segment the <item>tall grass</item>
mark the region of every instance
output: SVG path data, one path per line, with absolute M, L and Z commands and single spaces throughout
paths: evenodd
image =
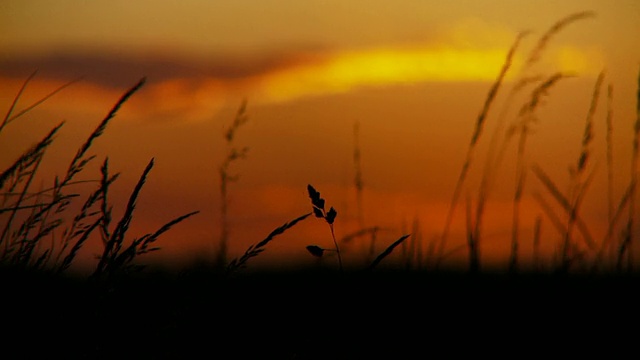
M 132 264 L 138 256 L 160 249 L 151 246 L 159 237 L 174 225 L 199 212 L 196 211 L 180 216 L 170 221 L 156 231 L 135 239 L 127 246 L 124 238 L 132 220 L 137 198 L 153 165 L 153 158 L 149 163 L 130 197 L 125 213 L 113 231 L 109 230 L 112 206 L 107 201 L 108 189 L 119 176 L 108 174 L 108 157 L 104 161 L 101 168 L 102 180 L 88 181 L 98 183 L 98 188 L 89 194 L 78 212 L 74 216 L 69 215 L 71 202 L 82 195 L 67 191 L 71 186 L 87 181 L 74 181 L 75 177 L 86 169 L 88 164 L 97 157 L 88 153 L 92 145 L 104 132 L 123 104 L 146 83 L 144 77 L 124 93 L 76 152 L 63 176 L 54 178 L 53 187 L 32 193 L 30 188 L 45 154 L 50 147 L 64 123 L 55 126 L 38 142 L 26 150 L 0 173 L 0 187 L 3 197 L 0 213 L 10 213 L 4 224 L 0 237 L 0 263 L 4 266 L 16 266 L 22 268 L 51 271 L 58 273 L 65 271 L 71 266 L 80 250 L 98 228 L 104 251 L 92 277 L 110 276 L 133 269 L 140 269 L 142 265 Z M 11 115 L 27 85 L 35 76 L 35 71 L 25 81 L 15 97 L 1 125 L 0 130 L 4 130 L 6 126 L 74 82 L 65 84 L 16 114 Z
M 517 81 L 512 85 L 497 119 L 497 124 L 490 139 L 486 158 L 483 168 L 475 214 L 473 237 L 478 241 L 481 236 L 486 204 L 493 189 L 498 170 L 501 166 L 508 147 L 515 134 L 519 133 L 517 153 L 516 178 L 512 223 L 512 232 L 510 266 L 512 270 L 516 270 L 518 256 L 519 208 L 526 177 L 526 167 L 524 163 L 524 152 L 530 125 L 535 118 L 533 115 L 541 97 L 546 94 L 547 90 L 566 75 L 559 73 L 548 76 L 546 81 L 541 82 L 545 77 L 539 74 L 530 74 L 535 65 L 539 62 L 550 41 L 562 30 L 569 25 L 579 20 L 595 17 L 595 13 L 588 11 L 584 11 L 571 14 L 557 21 L 543 33 L 527 56 L 524 65 L 520 71 Z M 517 95 L 528 86 L 539 83 L 532 91 L 529 102 L 521 107 L 514 124 L 505 130 L 505 124 L 506 116 Z M 518 36 L 523 37 L 531 32 L 525 31 Z
M 572 14 L 557 21 L 540 37 L 526 57 L 523 67 L 508 92 L 489 143 L 476 200 L 470 194 L 466 199 L 466 244 L 471 272 L 480 272 L 484 216 L 499 170 L 511 144 L 515 144 L 515 177 L 511 213 L 509 271 L 516 271 L 521 265 L 521 216 L 528 176 L 531 171 L 561 211 L 559 216 L 541 193 L 533 193 L 543 212 L 560 235 L 558 268 L 564 273 L 593 254 L 594 266 L 603 262 L 605 253 L 617 246 L 616 267 L 632 269 L 637 194 L 635 186 L 640 165 L 640 89 L 638 93 L 638 118 L 635 124 L 630 184 L 615 208 L 613 183 L 613 84 L 609 84 L 607 96 L 606 139 L 607 167 L 607 232 L 602 242 L 596 243 L 587 223 L 581 216 L 581 209 L 595 174 L 591 160 L 593 156 L 594 119 L 605 77 L 603 72 L 597 77 L 583 130 L 579 156 L 572 168 L 569 191 L 564 192 L 542 167 L 529 159 L 530 137 L 543 101 L 560 82 L 575 75 L 562 72 L 535 74 L 533 70 L 554 37 L 567 26 L 579 20 L 593 17 L 594 13 L 586 11 Z M 133 261 L 136 257 L 158 249 L 153 246 L 158 237 L 175 225 L 198 213 L 191 212 L 173 219 L 156 231 L 126 242 L 138 200 L 156 159 L 149 160 L 134 188 L 124 209 L 124 215 L 114 224 L 112 217 L 113 206 L 109 201 L 109 190 L 120 174 L 109 174 L 109 159 L 105 158 L 100 170 L 101 178 L 88 181 L 98 185 L 84 200 L 78 213 L 67 216 L 71 204 L 82 195 L 72 191 L 78 177 L 97 156 L 90 153 L 92 144 L 98 140 L 122 105 L 146 83 L 142 78 L 122 96 L 77 151 L 63 175 L 55 178 L 51 187 L 34 191 L 32 187 L 45 155 L 65 123 L 55 126 L 0 173 L 0 186 L 3 192 L 0 214 L 6 215 L 4 227 L 0 233 L 1 259 L 3 263 L 38 268 L 53 266 L 59 273 L 69 268 L 86 242 L 96 236 L 104 245 L 93 277 L 108 277 L 134 269 Z M 396 247 L 402 245 L 404 266 L 408 269 L 422 268 L 423 260 L 435 260 L 436 267 L 461 248 L 446 249 L 454 217 L 486 128 L 522 43 L 529 32 L 522 32 L 516 36 L 495 79 L 491 84 L 476 118 L 460 171 L 457 176 L 441 235 L 434 241 L 424 258 L 419 220 L 415 219 L 411 235 L 404 235 L 375 258 L 375 245 L 379 232 L 389 229 L 373 226 L 367 227 L 364 220 L 363 183 L 359 121 L 353 125 L 353 160 L 358 230 L 342 239 L 343 243 L 362 236 L 370 236 L 369 259 L 373 268 Z M 326 249 L 313 245 L 306 248 L 316 257 L 327 251 L 335 252 L 341 272 L 344 268 L 342 253 L 333 227 L 338 213 L 333 207 L 326 211 L 324 200 L 313 186 L 306 185 L 313 212 L 298 217 L 271 232 L 265 239 L 252 245 L 241 255 L 228 262 L 229 220 L 229 186 L 239 178 L 231 171 L 235 162 L 246 157 L 249 147 L 237 147 L 235 142 L 238 130 L 248 121 L 246 99 L 240 105 L 231 124 L 223 133 L 227 153 L 218 169 L 220 184 L 220 232 L 216 264 L 223 265 L 229 274 L 246 267 L 250 259 L 261 254 L 273 239 L 312 214 L 329 225 L 334 248 Z M 19 90 L 0 126 L 0 135 L 12 122 L 76 81 L 65 84 L 20 112 L 15 111 L 20 96 L 36 73 L 29 76 Z M 539 267 L 542 218 L 536 217 L 533 237 L 534 269 Z M 624 237 L 617 242 L 614 232 L 628 207 L 628 217 Z M 518 105 L 514 119 L 507 119 L 508 109 Z M 522 104 L 516 103 L 516 96 L 527 90 Z
M 534 89 L 528 102 L 523 105 L 519 112 L 519 122 L 510 129 L 509 136 L 514 133 L 518 133 L 518 137 L 516 167 L 516 181 L 513 200 L 512 219 L 511 253 L 509 263 L 509 270 L 513 272 L 517 270 L 518 262 L 520 207 L 525 184 L 528 165 L 525 157 L 526 145 L 530 130 L 531 125 L 537 120 L 536 111 L 542 100 L 543 96 L 547 96 L 550 89 L 557 84 L 557 82 L 566 77 L 563 73 L 556 73 L 543 82 Z
M 571 245 L 573 229 L 579 209 L 582 200 L 590 183 L 590 176 L 584 179 L 591 152 L 591 144 L 593 140 L 593 118 L 597 107 L 600 90 L 604 77 L 604 72 L 601 72 L 597 78 L 587 116 L 581 144 L 581 151 L 575 168 L 572 172 L 571 187 L 569 196 L 570 206 L 567 229 L 564 239 L 562 250 L 562 268 L 565 272 L 572 261 L 569 252 L 573 246 Z M 593 250 L 594 244 L 587 243 Z
M 620 272 L 624 266 L 623 262 L 626 256 L 627 264 L 627 270 L 633 271 L 633 258 L 632 253 L 635 231 L 634 227 L 636 222 L 635 215 L 637 196 L 637 185 L 640 162 L 640 70 L 638 74 L 637 87 L 636 112 L 636 119 L 633 130 L 633 144 L 631 170 L 631 184 L 634 184 L 630 188 L 630 200 L 626 233 L 624 238 L 619 247 L 617 261 L 617 268 Z
M 241 159 L 246 158 L 249 148 L 248 147 L 236 148 L 234 141 L 236 133 L 249 119 L 247 112 L 247 101 L 245 98 L 239 106 L 232 124 L 228 127 L 224 133 L 224 138 L 227 148 L 227 153 L 218 170 L 220 182 L 220 228 L 220 233 L 216 264 L 223 269 L 227 265 L 229 230 L 228 216 L 229 202 L 228 188 L 231 183 L 238 181 L 239 175 L 235 174 L 231 174 L 230 169 L 233 163 Z
M 525 34 L 521 32 L 517 37 L 507 54 L 505 61 L 495 81 L 491 87 L 488 93 L 482 108 L 476 120 L 472 136 L 469 143 L 462 168 L 457 179 L 449 209 L 446 216 L 444 228 L 441 238 L 438 251 L 440 260 L 444 253 L 446 242 L 448 238 L 453 217 L 458 201 L 460 195 L 474 156 L 476 147 L 483 132 L 485 122 L 502 83 L 512 63 L 514 55 L 522 38 Z

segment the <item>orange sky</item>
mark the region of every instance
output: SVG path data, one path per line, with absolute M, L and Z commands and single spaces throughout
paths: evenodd
M 379 237 L 379 250 L 410 230 L 415 218 L 419 220 L 424 248 L 443 230 L 444 219 L 478 114 L 517 34 L 528 29 L 487 122 L 464 193 L 476 200 L 481 167 L 498 114 L 531 49 L 542 34 L 559 18 L 581 11 L 593 11 L 595 16 L 574 22 L 555 35 L 531 73 L 547 77 L 558 71 L 576 75 L 553 86 L 537 113 L 539 119 L 527 143 L 527 158 L 540 164 L 564 190 L 569 184 L 568 168 L 577 161 L 587 111 L 598 72 L 606 70 L 604 84 L 595 116 L 592 167 L 598 171 L 583 210 L 599 240 L 606 220 L 606 168 L 605 145 L 606 85 L 613 84 L 615 196 L 618 200 L 628 182 L 640 52 L 640 5 L 635 1 L 395 1 L 190 1 L 175 5 L 168 1 L 56 1 L 4 1 L 0 6 L 0 104 L 7 110 L 25 78 L 37 68 L 38 72 L 19 101 L 19 111 L 62 84 L 82 76 L 82 80 L 59 93 L 0 132 L 0 167 L 4 168 L 62 119 L 67 121 L 40 170 L 42 184 L 52 184 L 54 175 L 61 175 L 76 150 L 124 91 L 146 75 L 148 83 L 127 102 L 92 149 L 97 156 L 84 178 L 97 178 L 99 165 L 107 155 L 114 172 L 123 172 L 113 189 L 114 218 L 125 208 L 127 197 L 150 158 L 157 162 L 142 192 L 131 229 L 132 237 L 155 229 L 174 217 L 198 209 L 201 213 L 176 226 L 159 241 L 163 249 L 149 259 L 175 260 L 186 254 L 213 254 L 218 236 L 219 202 L 217 168 L 226 152 L 222 134 L 243 98 L 248 100 L 249 122 L 238 131 L 237 145 L 249 147 L 249 157 L 232 165 L 240 180 L 230 186 L 231 258 L 238 255 L 278 226 L 311 210 L 305 186 L 311 182 L 338 211 L 336 231 L 343 236 L 357 228 L 353 160 L 353 126 L 359 121 L 364 183 L 364 222 L 392 229 Z M 482 257 L 488 262 L 503 263 L 508 256 L 516 154 L 512 145 L 505 159 L 499 183 L 487 209 Z M 330 231 L 317 219 L 309 218 L 277 239 L 257 261 L 309 260 L 303 246 L 314 243 L 331 248 Z M 532 194 L 536 191 L 548 196 L 533 174 L 529 175 L 521 212 L 523 252 L 530 257 L 534 217 L 544 214 Z M 456 212 L 449 250 L 464 245 L 464 205 Z M 557 235 L 548 219 L 543 217 L 544 249 L 550 255 L 557 244 Z M 509 122 L 528 95 L 524 92 L 509 110 Z M 83 256 L 88 260 L 101 244 L 88 244 Z M 356 247 L 349 246 L 346 257 L 359 261 Z M 456 255 L 465 258 L 464 246 Z

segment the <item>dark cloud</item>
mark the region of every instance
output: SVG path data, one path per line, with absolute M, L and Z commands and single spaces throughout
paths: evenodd
M 208 58 L 193 58 L 173 56 L 167 54 L 142 56 L 127 54 L 103 53 L 80 53 L 66 52 L 52 54 L 23 56 L 0 56 L 0 77 L 24 78 L 37 69 L 38 76 L 63 81 L 68 81 L 81 77 L 85 80 L 105 87 L 120 88 L 144 76 L 150 81 L 163 81 L 173 79 L 192 79 L 211 78 L 231 82 L 251 78 L 303 63 L 318 61 L 320 57 L 306 53 L 297 53 L 287 52 L 256 56 L 212 56 Z

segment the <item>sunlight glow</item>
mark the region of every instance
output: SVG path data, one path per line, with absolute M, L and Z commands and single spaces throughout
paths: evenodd
M 340 94 L 366 87 L 383 87 L 430 82 L 493 82 L 503 66 L 508 47 L 476 48 L 465 46 L 406 46 L 389 48 L 375 48 L 336 52 L 320 55 L 293 65 L 267 71 L 258 75 L 232 79 L 222 79 L 213 77 L 195 78 L 176 77 L 161 81 L 152 81 L 148 86 L 127 108 L 139 117 L 183 121 L 208 119 L 227 101 L 236 101 L 241 97 L 250 97 L 254 103 L 283 103 L 304 97 Z M 597 50 L 562 46 L 552 50 L 548 60 L 543 66 L 569 73 L 592 76 L 601 66 L 602 56 Z M 94 108 L 106 98 L 117 98 L 117 90 L 104 88 L 97 84 L 83 82 L 66 91 L 74 91 L 79 88 L 85 99 L 83 106 Z M 526 54 L 522 52 L 516 54 L 505 81 L 515 78 Z M 5 94 L 19 88 L 22 79 L 13 79 L 10 83 L 4 82 L 0 88 Z M 40 91 L 56 87 L 56 82 L 40 80 L 36 86 Z
M 494 79 L 503 63 L 507 49 L 478 50 L 432 49 L 417 48 L 419 49 L 382 49 L 334 54 L 331 58 L 320 64 L 301 66 L 271 74 L 263 78 L 261 95 L 272 101 L 285 101 L 302 96 L 345 92 L 363 86 L 378 86 L 436 81 L 490 81 Z

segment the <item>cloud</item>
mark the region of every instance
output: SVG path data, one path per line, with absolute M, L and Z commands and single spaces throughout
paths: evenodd
M 251 54 L 226 54 L 190 56 L 163 52 L 134 53 L 122 52 L 94 52 L 86 50 L 66 51 L 47 54 L 0 57 L 0 78 L 23 79 L 35 69 L 39 70 L 39 77 L 51 82 L 63 83 L 82 76 L 85 82 L 96 88 L 121 92 L 144 75 L 148 79 L 145 91 L 139 95 L 139 112 L 155 118 L 169 118 L 196 119 L 209 118 L 224 101 L 234 101 L 243 96 L 255 103 L 291 102 L 302 97 L 338 94 L 366 87 L 380 87 L 429 82 L 493 81 L 501 67 L 509 47 L 515 38 L 515 32 L 506 28 L 469 18 L 443 28 L 424 42 L 345 49 L 296 46 L 286 50 L 274 50 Z M 582 73 L 594 72 L 594 53 L 574 46 L 557 46 L 546 58 L 550 71 L 574 69 Z M 522 55 L 517 52 L 512 69 L 507 75 L 507 79 L 516 73 Z
M 86 53 L 81 51 L 39 55 L 6 57 L 0 60 L 0 77 L 25 77 L 38 68 L 41 76 L 62 81 L 68 81 L 82 76 L 88 81 L 104 87 L 119 88 L 143 76 L 154 82 L 163 82 L 178 79 L 212 79 L 222 82 L 232 82 L 257 76 L 290 66 L 303 60 L 303 56 L 292 52 L 265 54 L 257 56 L 214 56 L 197 58 L 173 56 L 166 54 L 149 54 L 145 55 L 106 53 Z
M 75 51 L 65 51 L 60 53 L 0 57 L 0 77 L 2 81 L 0 92 L 12 97 L 25 79 L 37 69 L 37 76 L 29 86 L 29 93 L 22 97 L 24 102 L 32 102 L 58 86 L 81 77 L 82 81 L 65 91 L 82 96 L 82 103 L 73 106 L 91 107 L 106 97 L 116 98 L 141 78 L 146 77 L 147 81 L 144 90 L 138 93 L 135 102 L 129 104 L 128 109 L 140 118 L 152 118 L 156 121 L 165 119 L 198 120 L 211 117 L 224 101 L 255 94 L 252 89 L 260 85 L 260 79 L 272 73 L 284 71 L 301 63 L 309 64 L 318 61 L 317 55 L 311 56 L 305 52 L 285 51 L 248 56 L 236 55 L 189 57 L 174 56 L 165 53 L 159 54 L 106 53 Z

